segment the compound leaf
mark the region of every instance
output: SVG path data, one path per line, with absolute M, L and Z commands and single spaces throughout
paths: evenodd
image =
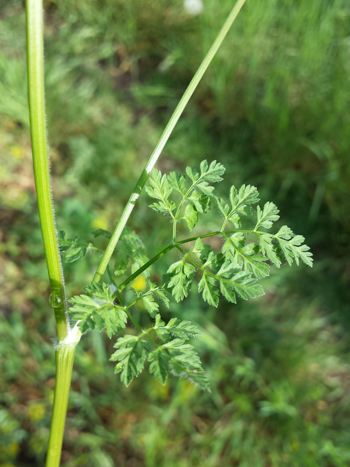
M 208 272 L 204 271 L 202 277 L 199 282 L 198 286 L 198 290 L 202 295 L 203 300 L 212 306 L 217 307 L 219 303 L 219 293 L 217 288 L 216 281 L 215 277 L 211 276 Z
M 231 187 L 230 192 L 230 197 L 229 195 L 231 205 L 231 209 L 229 217 L 237 213 L 240 214 L 246 214 L 246 208 L 259 202 L 259 192 L 255 186 L 247 185 L 243 185 L 238 189 L 234 186 Z
M 172 264 L 166 272 L 172 276 L 168 284 L 168 288 L 172 288 L 172 294 L 177 302 L 181 301 L 188 296 L 189 291 L 192 281 L 193 276 L 195 272 L 195 267 L 191 264 L 185 261 L 184 257 L 183 259 Z
M 183 321 L 177 318 L 173 318 L 166 324 L 162 321 L 160 315 L 156 315 L 156 322 L 154 328 L 156 332 L 159 337 L 168 337 L 168 336 L 180 338 L 186 341 L 194 337 L 199 334 L 198 328 L 195 324 L 190 321 L 185 320 Z
M 276 250 L 273 242 L 274 238 L 271 234 L 262 234 L 259 239 L 259 246 L 263 255 L 267 257 L 275 266 L 279 268 L 281 265 L 281 260 Z
M 268 277 L 270 269 L 267 263 L 267 258 L 265 257 L 257 251 L 257 246 L 253 243 L 246 244 L 246 240 L 243 233 L 236 233 L 228 237 L 223 246 L 222 250 L 225 257 L 231 261 L 236 268 L 248 271 L 258 278 Z
M 266 202 L 262 210 L 259 205 L 257 208 L 257 223 L 254 230 L 258 230 L 260 228 L 269 229 L 272 227 L 273 223 L 277 221 L 279 218 L 279 210 L 275 204 L 271 202 Z
M 192 345 L 188 343 L 186 343 L 181 339 L 176 338 L 163 345 L 162 348 L 170 355 L 169 362 L 170 372 L 176 376 L 188 379 L 200 387 L 205 390 L 210 390 L 209 383 L 205 373 L 202 367 L 201 361 L 197 353 Z
M 198 173 L 194 172 L 191 168 L 187 167 L 185 172 L 192 182 L 191 190 L 195 189 L 198 190 L 205 195 L 210 196 L 214 190 L 213 183 L 217 183 L 223 180 L 222 176 L 224 175 L 225 170 L 224 166 L 216 161 L 211 162 L 210 164 L 205 160 L 200 163 L 200 172 Z
M 115 368 L 115 372 L 120 375 L 121 381 L 127 387 L 136 377 L 140 375 L 144 368 L 149 349 L 149 343 L 141 336 L 127 335 L 118 339 L 114 347 L 116 350 L 111 356 L 110 361 L 117 362 Z
M 158 200 L 150 206 L 153 210 L 163 213 L 172 215 L 172 211 L 174 210 L 176 206 L 174 202 L 169 199 L 172 193 L 172 188 L 169 182 L 166 174 L 162 175 L 161 171 L 154 169 L 151 173 L 145 188 L 148 195 L 152 198 Z
M 105 283 L 91 286 L 86 289 L 84 294 L 74 296 L 68 301 L 71 305 L 69 309 L 69 313 L 72 318 L 79 323 L 80 329 L 84 332 L 90 329 L 97 329 L 105 332 L 110 339 L 114 333 L 115 335 L 120 329 L 125 328 L 127 320 L 127 315 L 125 309 L 115 303 L 115 297 L 108 285 Z
M 293 231 L 287 226 L 282 226 L 281 228 L 275 236 L 278 242 L 280 248 L 285 258 L 289 265 L 292 265 L 294 261 L 298 266 L 301 261 L 312 268 L 313 265 L 313 259 L 312 254 L 309 247 L 304 243 L 304 237 L 300 235 L 294 235 Z
M 169 375 L 169 365 L 171 357 L 169 353 L 168 353 L 161 347 L 160 347 L 149 354 L 148 358 L 149 364 L 150 362 L 149 369 L 150 373 L 154 376 L 164 384 L 167 380 Z

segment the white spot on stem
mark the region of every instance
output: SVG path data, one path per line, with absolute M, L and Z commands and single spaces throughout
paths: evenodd
M 69 328 L 68 331 L 67 336 L 62 340 L 58 342 L 57 347 L 73 346 L 74 348 L 79 342 L 82 334 L 79 328 L 79 322 L 77 322 L 74 326 L 73 328 Z
M 199 15 L 203 10 L 203 4 L 202 0 L 184 0 L 184 7 L 187 13 L 194 16 Z

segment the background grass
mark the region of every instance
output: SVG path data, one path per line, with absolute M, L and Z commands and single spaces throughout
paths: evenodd
M 117 380 L 107 359 L 113 343 L 91 335 L 78 350 L 63 457 L 64 466 L 227 466 L 346 466 L 350 464 L 349 403 L 349 301 L 350 115 L 350 6 L 347 0 L 250 0 L 177 128 L 158 166 L 165 170 L 193 165 L 204 158 L 221 160 L 228 168 L 223 191 L 233 183 L 256 183 L 264 200 L 273 199 L 281 208 L 283 221 L 306 237 L 315 255 L 315 269 L 283 270 L 268 281 L 269 294 L 257 302 L 223 306 L 218 312 L 205 307 L 195 296 L 171 310 L 172 314 L 196 320 L 203 330 L 198 346 L 213 385 L 212 395 L 201 394 L 190 383 L 171 381 L 163 387 L 145 374 L 126 391 Z M 188 16 L 181 0 L 85 0 L 46 1 L 46 40 L 48 123 L 59 228 L 84 239 L 93 228 L 112 228 L 148 155 L 176 103 L 232 5 L 232 0 L 205 0 L 202 15 Z M 52 345 L 54 322 L 47 304 L 47 282 L 36 209 L 31 162 L 26 94 L 24 17 L 22 1 L 0 2 L 0 199 L 1 205 L 0 294 L 0 466 L 42 465 L 48 432 L 54 377 Z M 165 239 L 166 225 L 154 229 L 154 219 L 142 199 L 129 225 L 144 237 L 150 253 Z M 77 291 L 92 274 L 93 258 L 66 271 L 72 292 Z

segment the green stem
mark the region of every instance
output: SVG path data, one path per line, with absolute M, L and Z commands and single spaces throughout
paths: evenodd
M 119 221 L 116 226 L 102 259 L 93 278 L 93 282 L 99 282 L 106 270 L 108 264 L 131 214 L 135 204 L 139 197 L 148 179 L 149 174 L 158 160 L 178 121 L 212 61 L 219 49 L 234 22 L 246 1 L 247 0 L 238 0 L 228 16 L 216 38 L 192 79 L 179 102 L 163 132 L 157 145 L 145 166 L 126 205 Z
M 56 351 L 56 377 L 52 417 L 51 422 L 49 442 L 46 463 L 46 467 L 58 467 L 60 463 L 61 454 L 67 408 L 70 389 L 75 348 L 80 339 L 80 332 L 78 327 L 74 327 L 69 333 L 65 340 L 58 344 Z
M 70 329 L 66 313 L 66 303 L 64 278 L 58 243 L 50 181 L 48 149 L 46 130 L 44 79 L 43 10 L 42 0 L 26 0 L 27 65 L 28 81 L 28 93 L 34 173 L 40 223 L 49 278 L 51 289 L 50 302 L 55 315 L 58 343 L 56 351 L 56 378 L 53 409 L 47 458 L 47 467 L 58 467 L 60 460 L 73 363 L 75 347 L 81 336 L 78 328 Z
M 158 253 L 147 262 L 143 265 L 126 279 L 118 286 L 118 290 L 122 290 L 131 282 L 143 272 L 148 269 L 151 265 L 157 261 L 169 251 L 176 247 L 176 243 L 171 243 L 158 252 Z
M 120 291 L 124 289 L 127 285 L 135 279 L 146 270 L 167 253 L 175 248 L 179 249 L 182 253 L 183 251 L 180 247 L 181 245 L 193 242 L 199 239 L 204 239 L 213 237 L 218 236 L 224 236 L 239 232 L 246 233 L 250 233 L 254 231 L 250 230 L 244 230 L 236 229 L 228 231 L 224 232 L 220 231 L 215 231 L 183 239 L 169 244 L 164 247 L 154 256 L 128 277 L 124 281 L 119 284 L 118 289 Z
M 57 333 L 59 340 L 64 339 L 68 331 L 68 323 L 65 311 L 65 291 L 64 280 L 55 225 L 55 219 L 50 180 L 46 130 L 44 81 L 43 27 L 43 11 L 42 0 L 26 0 L 27 56 L 28 92 L 34 173 L 40 223 L 48 272 L 51 288 L 51 294 L 50 301 L 54 311 L 56 321 Z
M 177 221 L 175 217 L 173 220 L 172 235 L 172 239 L 174 243 L 176 241 L 177 233 Z

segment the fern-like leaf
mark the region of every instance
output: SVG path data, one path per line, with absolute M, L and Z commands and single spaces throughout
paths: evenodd
M 69 300 L 70 304 L 69 313 L 72 318 L 79 323 L 80 329 L 84 332 L 95 328 L 101 331 L 105 331 L 109 339 L 121 329 L 125 328 L 127 320 L 127 314 L 124 308 L 115 303 L 115 297 L 110 288 L 107 284 L 92 285 L 86 289 L 84 294 L 74 296 Z
M 168 288 L 172 289 L 172 295 L 178 303 L 188 296 L 189 291 L 196 268 L 191 264 L 182 259 L 182 260 L 176 262 L 171 265 L 168 270 L 167 273 L 171 275 L 171 278 L 168 284 Z
M 148 195 L 152 198 L 157 200 L 150 207 L 154 210 L 163 214 L 168 214 L 172 215 L 172 213 L 176 206 L 174 202 L 169 199 L 172 193 L 172 189 L 170 185 L 166 174 L 162 175 L 160 171 L 155 169 L 150 175 L 148 182 L 146 186 L 146 191 Z
M 294 261 L 298 266 L 301 261 L 312 268 L 313 263 L 312 254 L 309 247 L 304 244 L 304 237 L 300 235 L 295 235 L 290 228 L 286 226 L 282 226 L 278 232 L 275 236 L 277 240 L 283 254 L 285 258 L 289 265 L 292 265 Z
M 115 373 L 120 374 L 121 382 L 127 387 L 136 377 L 140 375 L 144 368 L 150 346 L 147 340 L 143 339 L 143 335 L 139 336 L 127 335 L 119 339 L 114 346 L 116 350 L 112 355 L 110 359 L 111 361 L 116 362 Z
M 257 222 L 254 230 L 259 230 L 260 228 L 267 229 L 271 229 L 272 225 L 279 219 L 279 210 L 275 204 L 271 202 L 266 202 L 262 210 L 259 205 L 257 208 Z

